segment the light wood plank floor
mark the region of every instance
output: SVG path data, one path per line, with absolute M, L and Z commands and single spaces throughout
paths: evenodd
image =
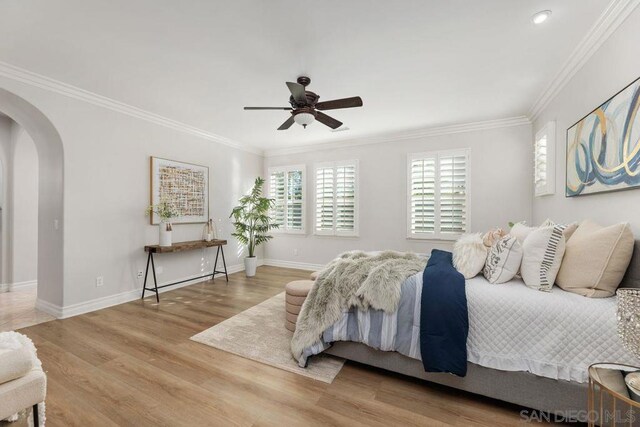
M 13 291 L 0 293 L 0 332 L 14 330 L 41 323 L 55 319 L 54 317 L 35 308 L 37 290 L 34 286 L 28 288 L 20 289 Z
M 326 384 L 233 355 L 189 340 L 191 336 L 281 292 L 288 281 L 308 277 L 308 272 L 271 267 L 260 267 L 256 277 L 248 279 L 241 273 L 231 275 L 228 286 L 220 277 L 214 282 L 201 283 L 164 293 L 159 304 L 150 298 L 63 320 L 57 320 L 22 329 L 35 343 L 48 376 L 47 426 L 192 426 L 237 425 L 251 426 L 334 425 L 399 425 L 508 426 L 522 424 L 519 407 L 348 362 L 332 384 Z M 24 418 L 12 426 L 26 425 Z

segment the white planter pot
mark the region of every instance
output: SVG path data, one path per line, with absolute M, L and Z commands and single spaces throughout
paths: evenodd
M 255 257 L 247 257 L 244 259 L 245 269 L 245 273 L 247 277 L 251 277 L 255 276 L 256 272 L 257 264 L 257 257 L 253 256 Z
M 169 223 L 161 222 L 159 225 L 159 245 L 162 246 L 171 246 L 172 244 L 172 232 L 171 230 L 167 230 L 167 225 L 168 227 Z

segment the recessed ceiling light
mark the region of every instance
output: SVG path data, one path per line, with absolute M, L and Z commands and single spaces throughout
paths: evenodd
M 551 10 L 545 10 L 537 13 L 532 17 L 532 22 L 535 24 L 541 24 L 547 20 L 551 15 L 552 14 Z

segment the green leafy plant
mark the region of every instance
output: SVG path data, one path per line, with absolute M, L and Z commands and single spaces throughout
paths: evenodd
M 265 180 L 259 176 L 255 181 L 254 185 L 250 193 L 242 197 L 239 201 L 240 204 L 233 209 L 230 216 L 234 220 L 233 225 L 236 231 L 231 235 L 237 238 L 240 243 L 247 246 L 249 257 L 254 257 L 256 247 L 261 244 L 266 242 L 273 237 L 267 234 L 270 230 L 278 228 L 278 224 L 274 223 L 269 216 L 269 211 L 274 207 L 274 200 L 262 196 Z
M 173 218 L 179 217 L 179 213 L 173 204 L 163 200 L 157 204 L 148 206 L 146 210 L 146 216 L 150 215 L 154 213 L 159 216 L 162 222 L 169 222 Z

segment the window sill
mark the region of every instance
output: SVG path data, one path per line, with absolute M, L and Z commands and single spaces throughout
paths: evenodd
M 287 235 L 296 236 L 304 236 L 307 234 L 306 231 L 302 230 L 297 231 L 299 230 L 294 231 L 294 230 L 289 231 L 283 230 L 271 230 L 270 233 L 271 234 L 275 236 L 289 236 Z
M 407 240 L 420 241 L 444 242 L 455 242 L 462 235 L 456 235 L 458 236 L 444 237 L 425 237 L 407 236 L 406 238 Z

